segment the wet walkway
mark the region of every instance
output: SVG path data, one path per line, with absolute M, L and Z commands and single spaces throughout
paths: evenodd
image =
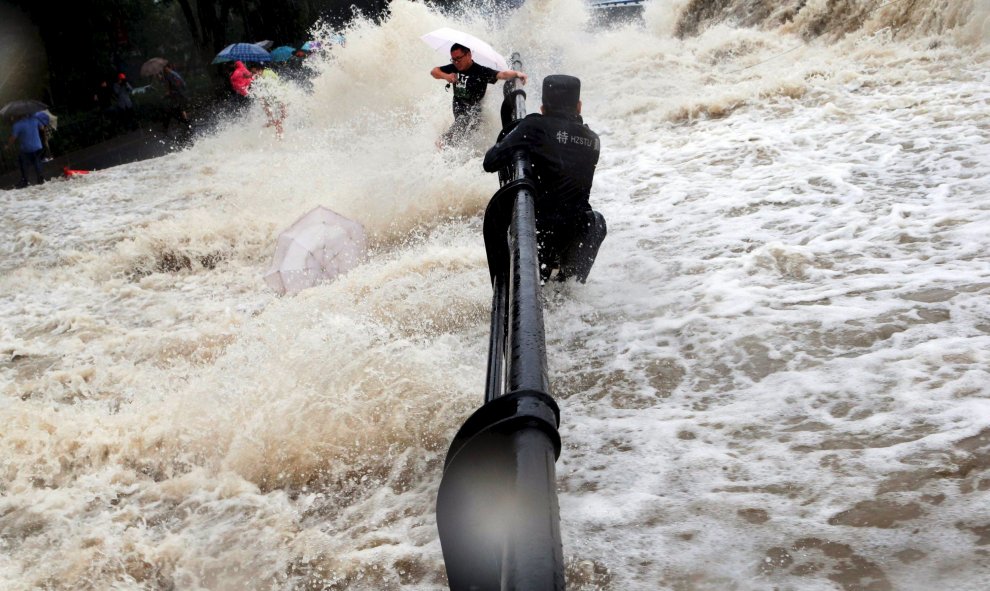
M 61 155 L 44 164 L 44 174 L 46 179 L 62 177 L 64 168 L 75 170 L 100 170 L 128 163 L 164 155 L 178 148 L 173 137 L 167 137 L 161 134 L 142 129 L 114 137 L 104 142 L 73 152 Z M 0 189 L 7 190 L 15 188 L 20 179 L 20 170 L 16 166 L 13 170 L 3 173 L 0 177 Z M 16 163 L 16 151 L 7 151 L 7 156 L 13 157 Z M 29 170 L 29 181 L 34 182 L 35 178 L 33 172 Z

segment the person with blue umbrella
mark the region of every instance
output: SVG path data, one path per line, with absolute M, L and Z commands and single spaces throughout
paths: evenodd
M 233 67 L 229 79 L 232 91 L 239 107 L 243 107 L 247 102 L 249 88 L 254 78 L 254 76 L 245 65 L 242 61 L 238 60 L 233 63 Z
M 296 50 L 290 46 L 281 46 L 272 50 L 271 55 L 273 62 L 285 62 L 292 58 Z

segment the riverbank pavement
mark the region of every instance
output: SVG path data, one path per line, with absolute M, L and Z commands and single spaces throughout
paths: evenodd
M 182 147 L 176 140 L 173 134 L 165 134 L 144 129 L 138 130 L 113 137 L 101 143 L 76 151 L 56 156 L 43 164 L 44 177 L 47 181 L 65 177 L 64 170 L 67 168 L 71 170 L 97 171 L 141 160 L 163 156 Z M 19 170 L 16 166 L 13 170 L 3 173 L 0 177 L 0 190 L 8 190 L 15 189 L 21 179 Z M 29 181 L 33 183 L 35 179 L 33 171 L 29 171 Z M 13 158 L 16 163 L 16 153 L 8 152 Z

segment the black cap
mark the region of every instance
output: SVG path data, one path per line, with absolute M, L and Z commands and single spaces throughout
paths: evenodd
M 544 78 L 543 82 L 542 99 L 543 105 L 549 111 L 576 111 L 580 96 L 580 81 L 577 77 L 566 75 L 549 75 Z

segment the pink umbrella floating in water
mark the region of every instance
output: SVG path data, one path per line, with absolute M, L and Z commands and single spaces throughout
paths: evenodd
M 272 264 L 264 276 L 266 283 L 280 294 L 294 294 L 306 288 L 328 281 L 360 264 L 366 257 L 366 237 L 363 227 L 359 223 L 344 217 L 322 206 L 318 206 L 304 215 L 279 235 Z

